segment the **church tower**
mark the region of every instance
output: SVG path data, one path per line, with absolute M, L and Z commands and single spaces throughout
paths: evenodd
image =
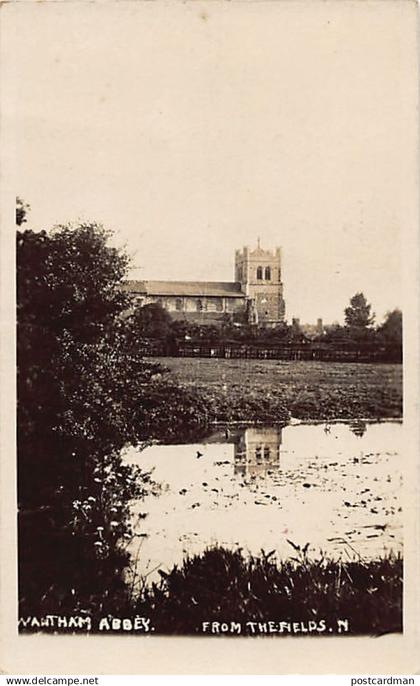
M 281 250 L 278 246 L 274 251 L 261 249 L 259 239 L 256 249 L 252 250 L 248 247 L 244 247 L 242 251 L 237 250 L 235 254 L 235 280 L 241 284 L 242 290 L 249 299 L 254 322 L 268 326 L 274 326 L 285 320 L 285 302 L 283 298 L 283 284 L 281 278 Z

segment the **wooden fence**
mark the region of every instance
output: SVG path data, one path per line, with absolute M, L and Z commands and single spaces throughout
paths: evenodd
M 250 359 L 273 360 L 302 361 L 349 362 L 378 362 L 401 363 L 401 356 L 398 351 L 391 351 L 383 349 L 352 349 L 337 349 L 314 346 L 310 344 L 289 346 L 272 346 L 233 344 L 189 343 L 183 343 L 167 345 L 161 342 L 149 342 L 142 349 L 144 356 L 163 357 L 193 357 L 221 359 Z

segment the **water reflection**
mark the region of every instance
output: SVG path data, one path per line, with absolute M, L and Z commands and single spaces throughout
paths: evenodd
M 248 428 L 244 429 L 237 434 L 234 446 L 234 474 L 243 477 L 251 477 L 264 476 L 265 474 L 279 469 L 280 465 L 280 448 L 282 437 L 282 430 L 279 426 L 274 428 Z
M 243 479 L 244 483 L 276 473 L 280 473 L 281 461 L 282 431 L 292 428 L 280 426 L 260 426 L 227 426 L 216 431 L 207 436 L 200 445 L 200 450 L 204 450 L 206 446 L 233 446 L 233 474 Z M 358 438 L 362 439 L 368 429 L 368 422 L 358 419 L 345 424 L 329 423 L 312 424 L 312 429 L 318 427 L 317 431 L 321 430 L 328 439 L 337 438 L 337 430 L 351 433 Z M 305 431 L 306 424 L 298 424 L 301 431 Z
M 207 546 L 217 544 L 243 548 L 252 552 L 275 550 L 280 557 L 290 556 L 289 539 L 301 545 L 310 541 L 310 555 L 318 555 L 320 550 L 331 556 L 354 555 L 370 558 L 402 549 L 401 461 L 400 456 L 402 426 L 399 422 L 368 423 L 354 422 L 350 424 L 339 423 L 301 424 L 282 427 L 222 427 L 200 443 L 169 445 L 154 445 L 140 451 L 130 450 L 126 460 L 137 462 L 143 469 L 153 469 L 153 478 L 163 486 L 160 497 L 151 496 L 133 505 L 133 528 L 136 535 L 131 553 L 146 574 L 157 566 L 179 564 L 185 555 L 199 553 Z M 139 519 L 138 513 L 145 513 L 148 517 Z
M 367 427 L 367 425 L 365 421 L 361 420 L 356 420 L 349 423 L 349 428 L 352 433 L 357 436 L 361 438 L 365 434 Z
M 268 427 L 253 427 L 229 427 L 216 431 L 207 437 L 205 445 L 233 446 L 233 474 L 246 480 L 271 474 L 280 469 L 280 456 L 282 440 L 282 426 Z

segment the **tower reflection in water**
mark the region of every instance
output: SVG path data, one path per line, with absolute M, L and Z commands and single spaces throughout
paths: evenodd
M 247 477 L 252 478 L 264 476 L 271 471 L 275 471 L 279 469 L 280 465 L 280 448 L 282 435 L 282 431 L 280 427 L 258 427 L 243 429 L 235 432 L 234 443 L 234 474 L 245 478 Z

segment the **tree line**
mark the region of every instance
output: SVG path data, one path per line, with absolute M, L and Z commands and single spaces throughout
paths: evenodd
M 276 346 L 304 345 L 322 346 L 335 350 L 356 349 L 360 350 L 381 351 L 386 357 L 399 362 L 402 358 L 402 312 L 398 309 L 388 312 L 383 322 L 375 327 L 375 315 L 371 313 L 371 307 L 363 293 L 356 293 L 344 311 L 344 325 L 334 324 L 309 337 L 295 320 L 290 324 L 283 322 L 272 328 L 248 324 L 244 319 L 238 321 L 231 315 L 226 315 L 221 320 L 219 326 L 194 323 L 187 320 L 174 319 L 158 302 L 136 307 L 130 317 L 139 342 L 158 341 L 164 344 L 169 353 L 185 342 L 224 345 L 231 343 L 239 343 L 247 345 Z

